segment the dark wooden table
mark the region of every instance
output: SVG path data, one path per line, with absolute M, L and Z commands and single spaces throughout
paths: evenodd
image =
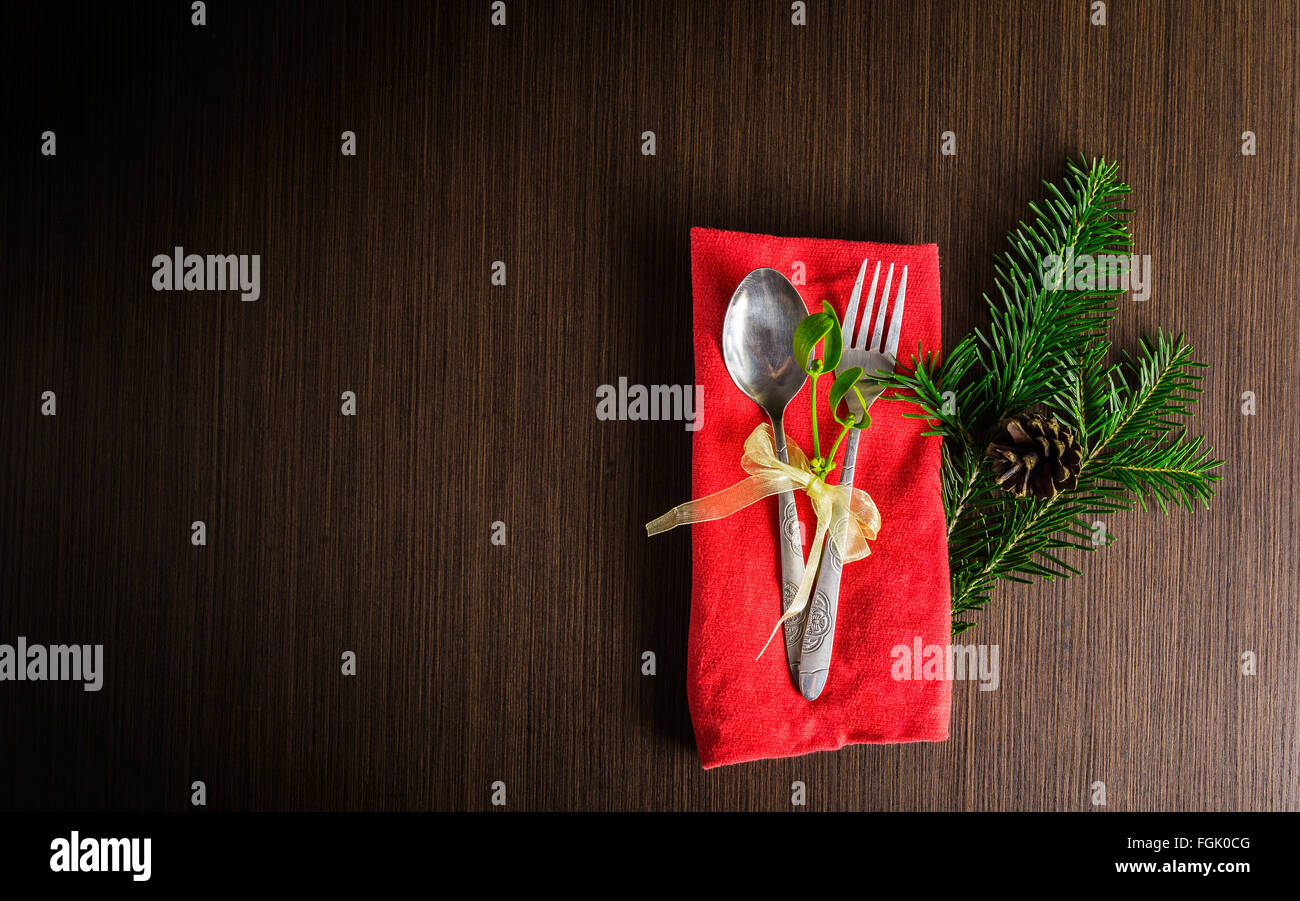
M 0 809 L 190 809 L 192 782 L 205 781 L 209 809 L 486 809 L 499 779 L 511 809 L 790 809 L 791 782 L 806 782 L 809 809 L 1090 809 L 1089 785 L 1105 782 L 1109 809 L 1294 809 L 1300 806 L 1296 382 L 1289 356 L 1297 338 L 1300 12 L 1294 2 L 1113 2 L 1097 27 L 1087 2 L 811 3 L 797 27 L 788 2 L 508 3 L 506 27 L 491 26 L 489 2 L 438 4 L 209 4 L 207 26 L 190 25 L 189 3 L 49 5 L 5 30 L 30 53 L 6 57 L 2 370 L 0 642 L 103 643 L 106 686 L 0 682 Z M 1158 326 L 1185 332 L 1210 367 L 1197 425 L 1228 463 L 1210 513 L 1117 516 L 1107 525 L 1119 539 L 1071 582 L 1001 592 L 969 639 L 1002 648 L 1001 689 L 957 683 L 947 743 L 870 747 L 703 772 L 698 765 L 684 691 L 690 575 L 688 535 L 645 541 L 642 523 L 689 495 L 690 434 L 675 422 L 598 422 L 594 389 L 621 376 L 646 385 L 692 383 L 689 226 L 940 245 L 947 343 L 979 321 L 1002 236 L 1077 154 L 1114 157 L 1133 188 L 1135 250 L 1153 258 L 1151 299 L 1122 302 L 1114 336 L 1126 348 Z M 194 253 L 260 253 L 263 297 L 153 291 L 151 257 L 179 245 Z M 39 414 L 45 390 L 57 392 L 57 416 Z M 57 156 L 40 155 L 44 130 L 57 133 Z M 191 545 L 192 521 L 206 522 L 207 546 Z M 643 651 L 657 654 L 658 675 L 641 676 Z M 357 416 L 341 415 L 342 392 L 356 392 Z M 1244 651 L 1258 655 L 1258 675 L 1241 674 Z M 942 132 L 955 133 L 957 155 L 940 154 Z M 343 652 L 356 653 L 357 675 L 341 674 Z M 351 130 L 358 154 L 341 154 L 341 132 Z M 641 154 L 644 131 L 655 132 L 657 155 Z

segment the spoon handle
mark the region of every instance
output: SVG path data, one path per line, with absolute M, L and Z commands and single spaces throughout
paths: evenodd
M 794 599 L 804 574 L 805 566 L 803 555 L 801 530 L 793 490 L 777 494 L 778 528 L 780 536 L 782 571 L 782 613 L 786 611 Z M 801 616 L 784 623 L 783 627 L 788 666 L 795 686 L 799 685 L 800 650 L 804 623 Z M 775 453 L 781 462 L 788 463 L 787 443 L 781 418 L 771 417 L 775 444 Z

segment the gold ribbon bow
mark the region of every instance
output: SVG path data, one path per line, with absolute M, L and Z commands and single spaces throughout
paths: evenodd
M 817 523 L 814 539 L 809 551 L 808 561 L 820 560 L 823 544 L 828 532 L 843 564 L 853 562 L 870 555 L 868 541 L 876 538 L 881 520 L 877 507 L 865 491 L 848 486 L 828 485 L 812 471 L 806 456 L 794 441 L 788 443 L 789 464 L 781 462 L 775 454 L 773 434 L 770 424 L 762 423 L 746 439 L 741 464 L 749 477 L 721 491 L 680 505 L 646 525 L 648 535 L 654 535 L 684 524 L 721 519 L 768 496 L 799 488 L 809 496 Z M 793 602 L 777 623 L 759 655 L 763 654 L 783 624 L 801 614 L 807 605 L 816 574 L 816 566 L 807 566 Z

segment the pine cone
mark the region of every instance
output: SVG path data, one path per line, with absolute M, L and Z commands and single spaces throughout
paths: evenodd
M 1005 420 L 998 435 L 986 450 L 999 485 L 1014 496 L 1021 497 L 1028 493 L 1045 498 L 1054 497 L 1059 491 L 1075 489 L 1081 465 L 1081 448 L 1072 429 L 1058 423 L 1054 417 L 1045 417 L 1037 413 L 1023 413 Z

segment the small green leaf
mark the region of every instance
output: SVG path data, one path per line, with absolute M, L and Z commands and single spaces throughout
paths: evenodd
M 836 415 L 837 420 L 844 424 L 838 415 L 838 408 L 842 400 L 862 376 L 863 372 L 862 367 L 853 367 L 839 374 L 836 378 L 829 392 L 829 401 L 832 412 Z
M 796 360 L 802 369 L 810 374 L 825 372 L 833 368 L 833 364 L 823 362 L 821 366 L 816 368 L 812 366 L 812 357 L 818 343 L 832 333 L 836 335 L 836 361 L 838 361 L 838 332 L 835 318 L 823 312 L 810 315 L 803 320 L 796 329 L 793 340 L 793 349 Z
M 869 413 L 865 412 L 866 402 L 858 386 L 863 374 L 861 367 L 854 367 L 839 374 L 832 386 L 829 397 L 832 413 L 838 424 L 860 430 L 869 427 L 871 420 Z M 847 405 L 845 405 L 843 417 L 840 412 L 840 404 L 849 391 L 853 392 L 864 409 L 864 415 L 861 422 L 856 422 Z
M 825 314 L 832 322 L 834 326 L 830 332 L 825 335 L 823 349 L 824 371 L 832 371 L 838 366 L 842 352 L 842 337 L 839 319 L 829 301 L 823 301 L 822 305 Z

